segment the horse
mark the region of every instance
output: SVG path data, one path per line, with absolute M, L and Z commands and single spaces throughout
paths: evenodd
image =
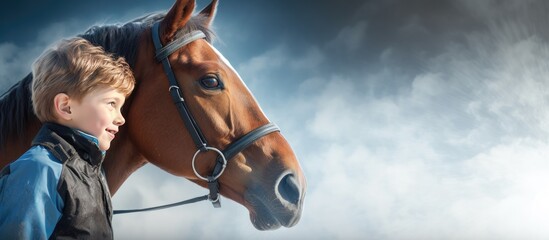
M 227 149 L 235 142 L 257 129 L 270 123 L 257 102 L 237 72 L 224 57 L 212 44 L 214 34 L 211 28 L 217 8 L 217 0 L 213 1 L 207 6 L 195 14 L 195 0 L 177 0 L 166 13 L 149 14 L 121 25 L 93 26 L 79 36 L 115 55 L 124 57 L 132 68 L 136 81 L 135 91 L 127 98 L 123 111 L 127 123 L 121 128 L 105 157 L 103 165 L 110 191 L 113 196 L 129 176 L 145 164 L 150 163 L 173 175 L 185 178 L 207 189 L 210 182 L 202 179 L 218 165 L 219 149 Z M 229 158 L 216 178 L 220 194 L 246 207 L 254 227 L 260 230 L 273 230 L 281 226 L 291 227 L 298 223 L 301 216 L 306 188 L 306 180 L 298 160 L 289 143 L 279 131 L 271 131 L 256 138 Z M 31 141 L 41 126 L 32 109 L 30 86 L 33 74 L 29 74 L 10 88 L 0 99 L 0 169 L 15 160 L 30 147 Z M 176 93 L 181 95 L 195 129 L 200 129 L 200 139 L 207 141 L 208 147 L 196 145 L 196 133 L 181 119 L 180 110 L 174 104 L 170 95 L 174 92 L 162 63 L 155 59 L 155 45 L 151 36 L 155 23 L 157 27 L 159 44 L 166 45 L 177 41 L 183 36 L 196 31 L 202 32 L 203 36 L 173 50 L 164 57 L 173 70 L 174 80 L 178 85 Z

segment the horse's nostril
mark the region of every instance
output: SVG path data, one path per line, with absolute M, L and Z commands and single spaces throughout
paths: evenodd
M 285 200 L 293 204 L 298 204 L 300 199 L 300 191 L 299 184 L 296 179 L 294 175 L 294 174 L 289 173 L 284 176 L 281 179 L 278 185 L 278 191 L 281 197 Z

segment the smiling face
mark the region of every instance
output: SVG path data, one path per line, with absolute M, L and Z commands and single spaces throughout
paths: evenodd
M 121 108 L 125 100 L 125 95 L 114 89 L 113 88 L 103 87 L 89 93 L 81 101 L 70 101 L 70 110 L 71 120 L 67 123 L 64 124 L 97 137 L 99 142 L 99 148 L 104 151 L 108 150 L 111 142 L 114 138 L 119 129 L 119 127 L 125 123 L 125 120 L 121 113 Z

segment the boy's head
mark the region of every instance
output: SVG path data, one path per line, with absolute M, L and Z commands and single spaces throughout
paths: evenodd
M 92 128 L 98 128 L 98 121 L 111 121 L 111 123 L 103 123 L 104 130 L 113 135 L 124 122 L 120 112 L 124 99 L 133 91 L 135 80 L 131 70 L 123 58 L 117 58 L 107 53 L 100 47 L 94 46 L 86 40 L 81 38 L 72 38 L 74 39 L 63 40 L 53 47 L 47 50 L 34 62 L 33 67 L 32 100 L 34 111 L 39 120 L 43 122 L 55 122 L 84 131 L 99 138 L 100 146 L 104 151 L 107 147 L 104 142 L 102 146 L 101 132 Z

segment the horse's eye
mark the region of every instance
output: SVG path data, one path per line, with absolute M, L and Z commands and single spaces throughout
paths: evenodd
M 201 85 L 205 88 L 208 89 L 222 89 L 223 87 L 223 85 L 221 81 L 216 77 L 212 76 L 208 76 L 200 80 Z

